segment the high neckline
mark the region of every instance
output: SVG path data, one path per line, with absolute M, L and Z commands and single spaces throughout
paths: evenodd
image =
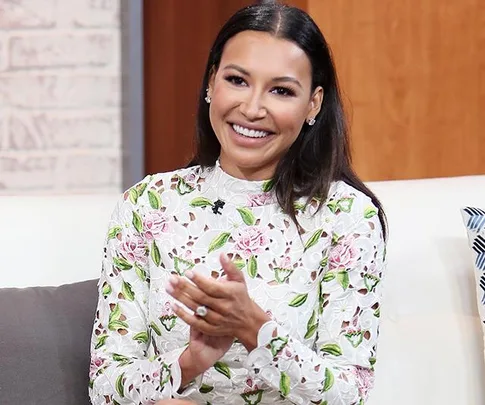
M 207 179 L 210 186 L 217 188 L 217 192 L 226 200 L 230 200 L 239 204 L 249 206 L 259 206 L 271 204 L 277 202 L 271 190 L 272 186 L 272 180 L 250 180 L 237 178 L 224 171 L 218 159 L 215 165 L 211 170 Z

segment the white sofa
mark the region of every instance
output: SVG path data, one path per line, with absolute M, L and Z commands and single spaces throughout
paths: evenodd
M 455 178 L 368 183 L 384 203 L 388 215 L 390 230 L 387 272 L 375 388 L 369 405 L 485 405 L 485 372 L 481 323 L 478 319 L 474 270 L 465 230 L 459 209 L 467 205 L 485 207 L 485 175 Z M 102 245 L 110 213 L 118 195 L 94 196 L 0 197 L 0 261 L 2 269 L 0 287 L 16 287 L 57 285 L 96 278 L 99 274 Z

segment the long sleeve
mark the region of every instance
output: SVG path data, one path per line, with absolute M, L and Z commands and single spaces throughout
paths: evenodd
M 321 275 L 317 292 L 318 300 L 307 325 L 307 330 L 302 332 L 300 337 L 291 336 L 277 321 L 270 321 L 261 328 L 258 335 L 258 347 L 249 354 L 245 365 L 253 375 L 261 379 L 294 404 L 363 405 L 373 382 L 373 372 L 379 323 L 381 288 L 380 282 L 384 266 L 384 256 L 385 244 L 376 208 L 369 205 L 357 215 L 353 212 L 351 221 L 346 218 L 345 224 L 353 223 L 352 226 L 337 226 L 332 238 L 332 244 L 324 254 L 321 266 Z M 303 343 L 313 338 L 313 345 Z
M 157 246 L 149 243 L 150 231 L 150 223 L 136 204 L 137 197 L 142 194 L 146 186 L 142 183 L 126 193 L 113 212 L 105 245 L 99 287 L 99 297 L 92 337 L 89 393 L 93 405 L 120 404 L 152 404 L 157 400 L 171 397 L 180 386 L 181 374 L 178 359 L 184 348 L 160 353 L 151 346 L 153 332 L 161 333 L 160 328 L 148 324 L 148 307 L 150 287 L 149 260 L 159 260 Z

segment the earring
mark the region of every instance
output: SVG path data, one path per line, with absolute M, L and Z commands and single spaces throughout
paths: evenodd
M 209 95 L 209 90 L 207 87 L 206 92 L 207 94 L 205 98 L 206 103 L 209 104 L 211 103 L 211 97 Z
M 315 122 L 315 118 L 310 118 L 307 122 L 309 126 L 313 126 L 314 125 L 316 121 Z

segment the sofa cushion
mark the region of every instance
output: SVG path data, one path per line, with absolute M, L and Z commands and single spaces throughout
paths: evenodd
M 476 280 L 478 308 L 482 324 L 485 329 L 485 209 L 482 209 L 474 207 L 466 207 L 461 210 L 463 219 L 467 230 L 469 245 L 471 249 L 474 262 Z
M 88 390 L 89 354 L 90 340 L 97 299 L 97 280 L 91 280 L 57 287 L 8 288 L 0 289 L 0 357 L 1 361 L 0 374 L 0 404 L 45 405 L 89 405 Z

